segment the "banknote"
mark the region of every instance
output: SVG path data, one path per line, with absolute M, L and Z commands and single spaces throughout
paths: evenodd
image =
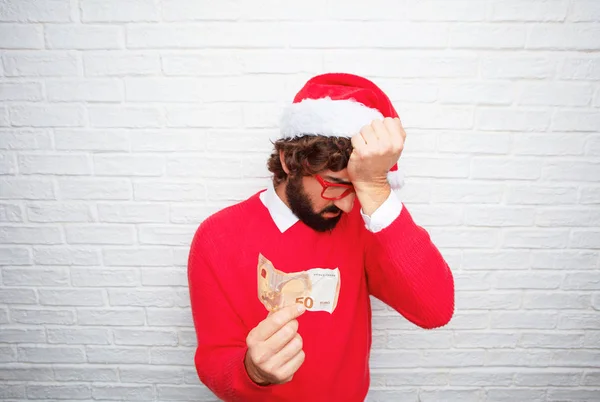
M 258 297 L 268 311 L 275 311 L 283 307 L 296 303 L 304 304 L 308 311 L 325 311 L 331 313 L 336 309 L 340 288 L 340 269 L 315 268 L 300 272 L 286 273 L 275 268 L 270 260 L 259 253 L 258 264 Z

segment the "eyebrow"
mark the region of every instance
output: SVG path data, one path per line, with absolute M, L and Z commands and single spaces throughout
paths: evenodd
M 348 181 L 346 181 L 342 179 L 330 176 L 324 176 L 324 178 L 328 181 L 339 184 L 352 185 L 352 183 Z

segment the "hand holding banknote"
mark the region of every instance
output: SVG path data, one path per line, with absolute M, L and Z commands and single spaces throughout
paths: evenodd
M 298 321 L 295 319 L 304 313 L 305 307 L 299 303 L 281 309 L 270 314 L 253 329 L 249 333 L 246 339 L 248 349 L 244 363 L 248 374 L 255 383 L 262 385 L 279 384 L 289 382 L 304 361 L 305 356 L 302 347 L 302 339 L 298 332 Z

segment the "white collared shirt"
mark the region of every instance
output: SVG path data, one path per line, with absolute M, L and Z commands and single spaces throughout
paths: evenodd
M 259 195 L 262 202 L 268 210 L 277 227 L 283 233 L 300 220 L 298 218 L 280 198 L 276 192 L 272 183 Z M 365 227 L 372 232 L 378 232 L 390 225 L 400 214 L 402 210 L 402 204 L 394 191 L 392 191 L 386 200 L 370 217 L 362 212 L 362 207 L 360 212 L 365 222 Z

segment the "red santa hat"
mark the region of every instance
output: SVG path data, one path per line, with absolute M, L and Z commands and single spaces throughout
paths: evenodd
M 386 117 L 396 118 L 398 115 L 387 95 L 376 85 L 368 79 L 355 75 L 343 73 L 328 73 L 312 77 L 296 95 L 292 104 L 285 109 L 281 119 L 280 130 L 281 138 L 286 139 L 294 138 L 306 135 L 318 135 L 332 137 L 343 137 L 350 138 L 359 133 L 362 127 L 369 124 L 376 119 L 382 119 Z M 393 189 L 400 189 L 403 185 L 403 176 L 398 170 L 397 162 L 388 173 L 388 181 Z

